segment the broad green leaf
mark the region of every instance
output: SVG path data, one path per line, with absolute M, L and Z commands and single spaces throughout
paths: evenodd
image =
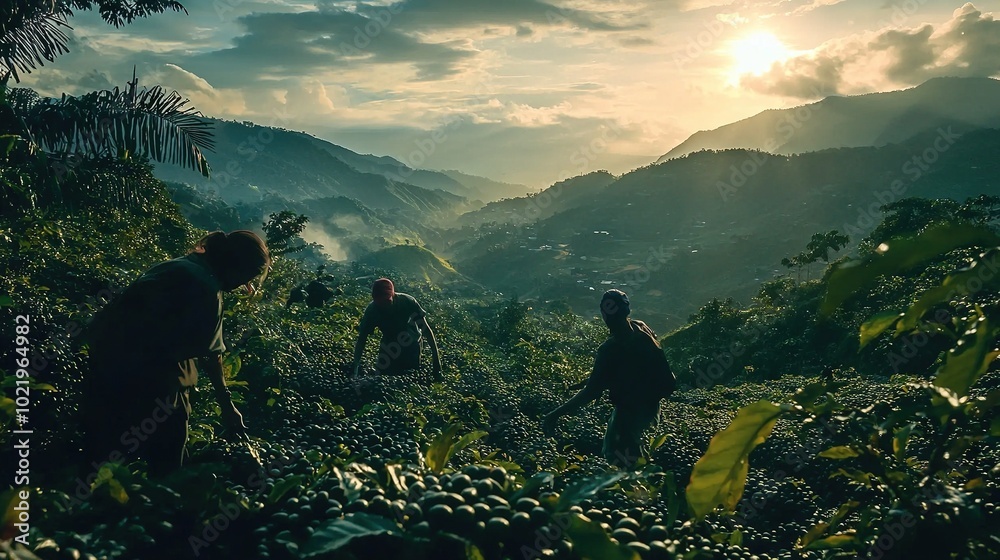
M 285 494 L 294 488 L 301 486 L 304 480 L 303 475 L 295 475 L 279 480 L 274 486 L 268 495 L 267 500 L 268 503 L 273 504 L 277 503 Z
M 667 439 L 668 435 L 667 433 L 664 433 L 652 439 L 650 443 L 650 450 L 651 452 L 656 450 L 664 444 Z
M 669 470 L 666 474 L 665 485 L 669 498 L 666 523 L 666 527 L 672 527 L 679 514 L 681 498 L 678 494 L 675 472 Z
M 846 382 L 825 380 L 809 384 L 797 390 L 791 399 L 797 404 L 810 411 L 815 413 L 814 406 L 822 398 L 846 386 Z M 830 402 L 830 398 L 823 398 L 822 401 L 825 404 Z
M 442 472 L 452 453 L 455 442 L 454 438 L 461 426 L 457 423 L 451 426 L 432 440 L 426 452 L 425 457 L 426 463 L 429 469 L 436 473 Z
M 820 522 L 812 527 L 806 534 L 798 539 L 797 545 L 799 548 L 806 547 L 817 540 L 821 537 L 826 534 L 830 527 L 828 523 L 824 522 Z
M 129 501 L 129 497 L 126 491 L 118 479 L 110 479 L 108 483 L 109 490 L 111 497 L 115 499 L 118 503 L 123 504 L 127 503 Z
M 557 507 L 557 511 L 565 511 L 582 501 L 592 497 L 602 490 L 615 484 L 627 476 L 625 472 L 619 471 L 617 472 L 608 472 L 586 477 L 567 486 L 566 488 L 560 495 Z
M 941 284 L 922 293 L 920 297 L 905 313 L 899 323 L 898 332 L 908 332 L 917 328 L 920 320 L 925 314 L 937 305 L 947 303 L 959 297 L 973 293 L 973 286 L 978 285 L 980 290 L 983 285 L 979 267 L 973 267 L 948 276 Z
M 770 434 L 776 421 L 783 412 L 783 408 L 767 401 L 760 401 L 740 409 L 732 423 L 713 437 L 704 456 L 695 464 L 686 493 L 688 504 L 693 515 L 698 518 L 704 517 L 717 506 L 721 505 L 730 511 L 734 510 L 742 495 L 749 466 L 749 455 L 756 446 L 764 442 Z
M 845 533 L 831 536 L 814 541 L 804 548 L 808 550 L 823 550 L 844 548 L 858 544 L 858 540 L 856 536 L 853 532 L 847 532 Z
M 888 241 L 886 250 L 868 258 L 845 263 L 835 268 L 828 277 L 828 289 L 821 307 L 821 314 L 829 315 L 851 296 L 872 284 L 882 275 L 901 273 L 957 248 L 973 246 L 993 247 L 1000 244 L 1000 237 L 989 228 L 964 225 L 948 224 L 929 228 L 916 236 Z
M 455 443 L 452 450 L 452 454 L 456 453 L 464 449 L 473 442 L 489 435 L 489 433 L 485 431 L 474 431 L 465 435 Z
M 334 519 L 327 522 L 316 530 L 302 546 L 301 550 L 303 558 L 312 558 L 321 556 L 330 557 L 335 552 L 350 544 L 354 539 L 382 535 L 401 538 L 402 531 L 397 524 L 383 517 L 362 513 L 351 513 L 342 518 Z
M 818 454 L 821 457 L 831 459 L 839 460 L 857 457 L 860 455 L 857 451 L 847 446 L 835 446 L 823 451 Z
M 640 560 L 638 553 L 625 546 L 617 545 L 611 541 L 606 531 L 595 521 L 590 520 L 578 514 L 573 514 L 565 518 L 556 521 L 561 527 L 564 521 L 566 525 L 566 533 L 572 542 L 574 550 L 578 552 L 583 560 Z
M 959 345 L 951 350 L 946 354 L 944 363 L 938 371 L 934 381 L 935 386 L 952 390 L 960 397 L 966 396 L 970 388 L 974 385 L 981 375 L 985 373 L 993 361 L 1000 353 L 994 350 L 996 339 L 996 333 L 985 316 L 980 313 L 980 317 L 972 328 L 968 330 L 965 337 L 959 341 Z
M 515 492 L 513 499 L 516 500 L 525 497 L 531 497 L 537 494 L 538 490 L 551 485 L 554 479 L 553 474 L 546 472 L 540 472 L 535 474 L 530 478 L 526 480 L 522 488 Z
M 911 435 L 916 426 L 913 422 L 896 430 L 893 437 L 893 453 L 897 460 L 902 461 L 904 460 L 906 449 Z
M 883 311 L 868 319 L 860 328 L 860 346 L 859 350 L 864 348 L 872 341 L 897 322 L 902 315 L 895 311 Z
M 851 469 L 851 470 L 840 468 L 837 472 L 831 474 L 829 478 L 834 478 L 842 476 L 859 483 L 867 487 L 871 486 L 872 473 Z

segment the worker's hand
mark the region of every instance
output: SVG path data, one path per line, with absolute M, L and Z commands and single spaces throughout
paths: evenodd
M 554 436 L 558 418 L 558 417 L 551 413 L 544 417 L 542 423 L 542 427 L 543 433 L 547 436 Z
M 356 365 L 355 364 L 351 370 L 351 378 L 356 380 L 359 377 L 360 373 L 360 364 Z
M 246 428 L 241 414 L 231 402 L 226 405 L 221 405 L 223 423 L 226 429 L 230 430 L 236 434 L 245 434 Z

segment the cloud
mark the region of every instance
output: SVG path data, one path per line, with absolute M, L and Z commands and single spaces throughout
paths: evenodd
M 807 4 L 802 5 L 787 13 L 786 15 L 793 16 L 802 15 L 813 11 L 817 9 L 835 5 L 842 3 L 847 0 L 813 0 Z
M 190 100 L 192 105 L 200 111 L 206 114 L 242 115 L 246 113 L 247 109 L 243 94 L 238 90 L 221 90 L 217 89 L 205 79 L 177 65 L 168 63 L 156 68 L 142 76 L 142 82 L 159 84 L 168 89 L 174 89 Z
M 112 89 L 118 84 L 113 83 L 110 77 L 105 73 L 94 69 L 80 77 L 75 83 L 86 91 L 92 91 Z
M 924 24 L 916 28 L 895 27 L 829 41 L 812 51 L 776 64 L 765 74 L 758 76 L 742 76 L 740 84 L 759 93 L 799 98 L 815 98 L 831 94 L 857 93 L 919 84 L 932 78 L 946 76 L 969 77 L 994 77 L 1000 74 L 1000 23 L 990 14 L 981 12 L 971 3 L 954 11 L 951 19 L 938 25 Z
M 886 76 L 893 80 L 904 82 L 912 82 L 916 74 L 933 65 L 937 59 L 934 47 L 929 40 L 934 30 L 931 25 L 926 25 L 916 31 L 898 30 L 891 30 L 884 33 L 871 43 L 871 48 L 876 51 L 886 51 L 892 53 L 893 59 L 885 71 Z
M 474 28 L 486 25 L 505 25 L 515 27 L 531 24 L 537 26 L 570 26 L 591 31 L 621 31 L 647 28 L 648 24 L 641 17 L 641 11 L 620 2 L 591 3 L 583 7 L 570 8 L 539 0 L 402 0 L 390 6 L 401 27 L 408 30 L 438 30 L 442 28 Z M 389 8 L 374 4 L 356 4 L 358 12 L 371 16 Z M 321 5 L 331 7 L 343 7 L 348 2 L 329 0 L 322 0 Z
M 753 75 L 742 76 L 740 85 L 760 93 L 807 99 L 822 97 L 839 93 L 845 64 L 845 60 L 839 57 L 820 54 L 812 57 L 797 57 L 786 62 L 773 65 L 770 71 L 759 76 Z
M 292 13 L 256 13 L 238 18 L 246 33 L 235 38 L 232 47 L 193 56 L 187 64 L 204 74 L 210 74 L 224 86 L 244 84 L 253 79 L 280 80 L 292 77 L 331 73 L 339 68 L 361 68 L 376 65 L 398 64 L 411 67 L 412 73 L 397 75 L 397 79 L 428 80 L 442 79 L 460 72 L 460 64 L 476 54 L 467 41 L 425 42 L 419 38 L 402 32 L 394 23 L 393 15 L 386 9 L 383 16 L 370 17 L 347 10 L 324 9 L 319 11 Z

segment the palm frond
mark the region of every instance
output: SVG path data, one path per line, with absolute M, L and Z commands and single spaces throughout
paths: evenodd
M 134 20 L 169 11 L 188 13 L 182 4 L 175 0 L 58 0 L 59 7 L 71 15 L 73 10 L 80 10 L 84 11 L 91 10 L 96 8 L 104 21 L 116 27 L 120 27 L 132 23 Z
M 212 127 L 177 91 L 168 92 L 158 85 L 135 92 L 135 87 L 98 91 L 75 97 L 66 95 L 59 99 L 18 94 L 10 97 L 11 106 L 23 119 L 30 138 L 45 151 L 52 154 L 83 154 L 94 157 L 120 157 L 127 154 L 147 157 L 154 161 L 179 165 L 209 176 L 210 169 L 202 150 L 213 150 Z
M 9 76 L 20 82 L 20 73 L 28 73 L 48 62 L 54 61 L 57 56 L 69 52 L 67 46 L 68 38 L 63 29 L 71 29 L 66 21 L 67 13 L 58 9 L 55 5 L 39 0 L 8 0 L 11 3 L 0 10 L 0 79 L 6 80 Z

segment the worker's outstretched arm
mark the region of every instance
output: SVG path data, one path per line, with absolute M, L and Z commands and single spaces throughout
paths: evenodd
M 575 395 L 568 401 L 545 416 L 542 426 L 545 433 L 550 434 L 555 430 L 556 423 L 561 416 L 575 412 L 585 405 L 599 398 L 603 392 L 603 388 L 600 387 L 598 383 L 594 382 L 592 376 L 590 381 Z
M 418 324 L 418 328 L 427 336 L 432 354 L 434 378 L 439 381 L 441 377 L 441 364 L 438 346 L 434 334 L 425 318 L 421 318 Z
M 362 333 L 359 335 L 355 345 L 353 360 L 351 371 L 353 376 L 358 376 L 360 364 L 367 341 L 368 334 Z

